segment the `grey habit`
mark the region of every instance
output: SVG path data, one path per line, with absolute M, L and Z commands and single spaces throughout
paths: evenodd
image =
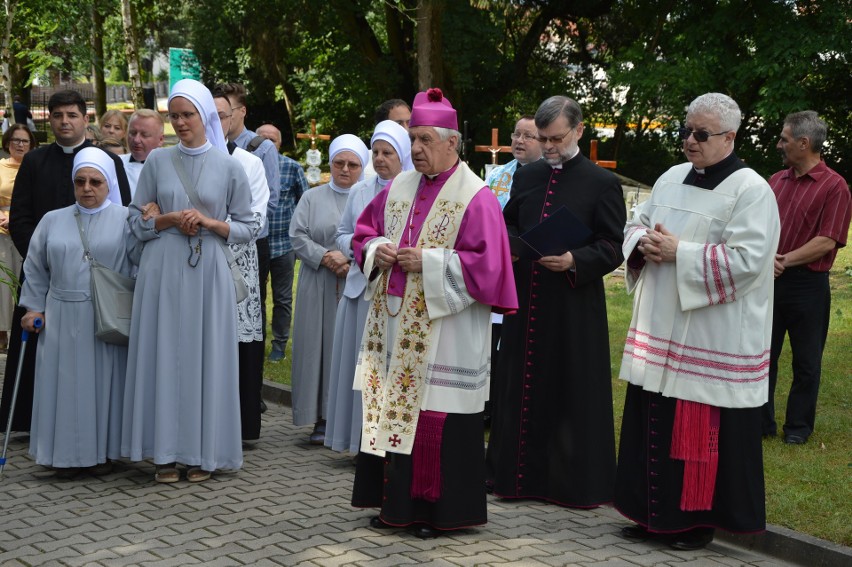
M 251 193 L 245 171 L 235 159 L 214 148 L 194 157 L 174 147 L 154 150 L 145 163 L 130 210 L 129 223 L 135 237 L 145 243 L 134 298 L 125 398 L 121 455 L 136 461 L 151 457 L 156 465 L 177 462 L 211 471 L 218 469 L 239 469 L 242 464 L 241 430 L 238 385 L 237 318 L 235 288 L 226 259 L 215 234 L 201 228 L 201 254 L 191 253 L 188 238 L 175 227 L 156 232 L 153 218 L 143 222 L 140 207 L 155 200 L 163 213 L 192 208 L 172 162 L 171 154 L 179 151 L 190 182 L 195 183 L 200 199 L 214 218 L 223 221 L 230 215 L 229 243 L 248 242 L 252 236 Z M 198 236 L 189 239 L 194 249 Z
M 297 426 L 314 424 L 326 416 L 331 367 L 333 338 L 337 305 L 345 287 L 345 279 L 337 278 L 333 272 L 321 265 L 322 255 L 331 250 L 338 250 L 334 237 L 348 197 L 348 191 L 336 190 L 327 184 L 309 190 L 303 194 L 294 212 L 289 229 L 292 244 L 296 255 L 301 261 L 294 314 L 292 380 L 293 421 Z
M 83 248 L 74 214 L 77 204 L 46 213 L 39 223 L 30 242 L 24 267 L 25 279 L 19 304 L 28 310 L 45 313 L 44 327 L 38 337 L 39 347 L 36 360 L 33 414 L 29 450 L 37 464 L 64 468 L 93 466 L 119 457 L 122 406 L 127 354 L 127 347 L 108 344 L 96 339 L 89 264 L 83 260 Z M 138 246 L 127 225 L 128 209 L 115 203 L 96 213 L 80 215 L 92 255 L 99 262 L 124 275 L 131 275 L 133 268 L 130 257 Z
M 324 445 L 338 452 L 347 451 L 354 454 L 359 453 L 362 422 L 362 406 L 360 392 L 352 389 L 359 348 L 371 302 L 363 299 L 367 281 L 354 259 L 351 243 L 356 223 L 362 211 L 383 188 L 376 175 L 354 185 L 350 190 L 350 194 L 336 234 L 337 247 L 352 261 L 342 297 L 338 306 L 335 324 L 330 386 L 328 396 L 327 421 Z

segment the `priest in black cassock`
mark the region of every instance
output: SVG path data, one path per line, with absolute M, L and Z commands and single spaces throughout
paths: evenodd
M 88 123 L 86 101 L 77 91 L 58 91 L 48 100 L 49 122 L 56 142 L 38 148 L 25 155 L 16 178 L 12 197 L 9 224 L 9 232 L 19 253 L 26 260 L 29 243 L 38 223 L 47 212 L 72 205 L 75 201 L 72 173 L 74 157 L 79 150 L 94 145 L 84 137 Z M 12 426 L 12 431 L 29 431 L 32 413 L 34 375 L 37 335 L 31 335 L 26 352 Z M 17 306 L 13 314 L 0 411 L 0 422 L 4 428 L 7 422 L 21 345 L 21 318 L 27 310 Z M 114 161 L 123 206 L 130 203 L 130 189 L 122 162 L 116 154 L 105 152 Z
M 513 264 L 520 308 L 516 314 L 504 316 L 501 349 L 494 380 L 500 386 L 499 407 L 494 407 L 487 460 L 489 480 L 495 495 L 505 498 L 532 498 L 572 507 L 594 507 L 612 501 L 616 468 L 608 330 L 603 277 L 623 262 L 621 249 L 626 212 L 621 187 L 615 175 L 597 166 L 580 153 L 577 143 L 583 134 L 582 111 L 573 99 L 557 95 L 543 102 L 534 117 L 545 159 L 524 167 L 515 174 L 511 197 L 503 212 L 510 235 L 522 235 L 564 205 L 591 233 L 584 241 L 561 255 L 544 256 L 537 261 L 518 259 Z

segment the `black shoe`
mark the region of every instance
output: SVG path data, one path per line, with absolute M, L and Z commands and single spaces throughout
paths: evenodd
M 385 523 L 379 516 L 375 516 L 370 519 L 370 527 L 377 529 L 391 529 L 395 527 L 389 524 Z
M 485 480 L 485 492 L 488 494 L 493 494 L 494 490 L 494 485 L 493 481 L 489 480 Z
M 705 528 L 697 528 L 689 531 L 677 534 L 673 534 L 669 546 L 673 549 L 684 551 L 692 551 L 702 549 L 714 540 L 714 530 Z
M 652 538 L 654 534 L 650 533 L 646 528 L 637 524 L 621 527 L 621 535 L 627 539 L 643 541 Z
M 413 532 L 413 535 L 418 538 L 423 540 L 437 538 L 439 534 L 439 531 L 429 526 L 422 525 L 415 528 Z
M 267 405 L 266 405 L 264 400 L 261 400 L 260 403 L 260 413 L 262 414 L 267 412 Z
M 60 479 L 67 480 L 74 479 L 77 475 L 81 473 L 83 469 L 79 467 L 65 467 L 61 468 L 55 468 L 55 478 Z
M 325 420 L 316 423 L 312 433 L 310 434 L 309 439 L 309 443 L 312 445 L 324 445 L 325 438 L 326 424 Z
M 807 442 L 807 438 L 799 435 L 789 434 L 784 436 L 784 443 L 788 444 L 801 445 L 805 444 Z

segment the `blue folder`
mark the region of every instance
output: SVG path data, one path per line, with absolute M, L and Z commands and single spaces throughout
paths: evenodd
M 537 260 L 544 256 L 559 255 L 587 244 L 593 233 L 590 229 L 563 205 L 538 224 L 520 236 L 510 236 L 510 247 L 512 255 L 529 260 Z

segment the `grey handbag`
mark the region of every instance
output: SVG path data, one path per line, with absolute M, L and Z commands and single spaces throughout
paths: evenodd
M 215 240 L 222 250 L 228 263 L 229 267 L 235 287 L 236 297 L 236 303 L 240 303 L 248 297 L 249 293 L 248 286 L 230 249 L 223 238 L 211 232 Z M 199 212 L 208 217 L 212 217 L 206 208 L 200 200 L 194 186 L 192 186 L 187 178 L 185 170 L 178 154 L 179 150 L 176 146 L 172 151 L 172 161 L 179 178 L 191 203 Z
M 95 336 L 106 343 L 125 346 L 129 343 L 130 326 L 134 291 L 136 280 L 132 278 L 119 273 L 99 263 L 91 254 L 89 249 L 88 240 L 82 227 L 79 210 L 75 210 L 75 217 L 82 242 L 86 260 L 90 263 L 91 277 L 91 293 L 95 319 Z

